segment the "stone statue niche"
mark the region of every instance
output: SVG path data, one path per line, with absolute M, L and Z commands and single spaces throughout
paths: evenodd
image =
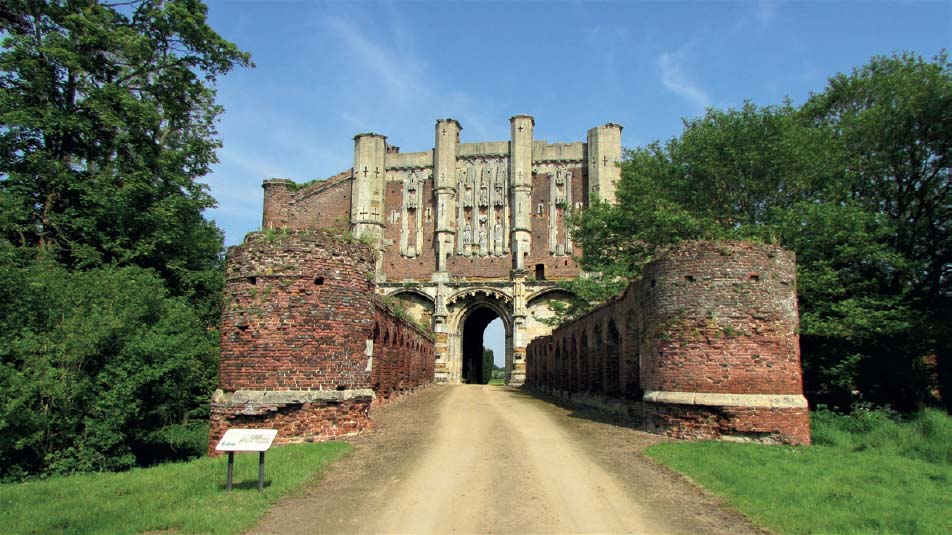
M 474 186 L 476 182 L 476 168 L 471 165 L 467 169 L 467 174 L 465 183 L 464 204 L 464 208 L 473 208 L 474 204 Z
M 488 185 L 491 180 L 492 175 L 491 168 L 487 166 L 482 169 L 479 186 L 479 207 L 488 207 L 489 203 L 489 194 Z
M 407 209 L 414 210 L 418 207 L 418 179 L 415 171 L 410 174 L 407 190 Z

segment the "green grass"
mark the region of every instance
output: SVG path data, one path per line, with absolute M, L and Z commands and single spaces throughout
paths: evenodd
M 505 385 L 505 379 L 501 378 L 493 378 L 489 380 L 487 384 L 492 385 Z
M 778 533 L 789 534 L 952 534 L 952 417 L 939 411 L 924 411 L 911 420 L 899 421 L 884 412 L 863 410 L 848 416 L 822 412 L 812 414 L 813 447 L 797 447 L 719 442 L 680 442 L 659 444 L 648 448 L 647 454 L 662 463 L 686 474 L 701 485 L 722 496 L 732 505 L 760 524 Z
M 310 477 L 322 471 L 326 465 L 350 450 L 348 443 L 331 443 L 286 446 L 273 449 L 266 454 L 265 489 L 261 494 L 257 490 L 258 455 L 253 453 L 235 454 L 235 487 L 229 494 L 224 491 L 227 456 L 200 459 L 185 463 L 174 463 L 120 473 L 85 474 L 21 483 L 0 485 L 0 533 L 71 534 L 100 533 L 118 534 L 163 531 L 174 533 L 235 533 L 246 529 L 266 511 L 278 498 L 299 487 Z

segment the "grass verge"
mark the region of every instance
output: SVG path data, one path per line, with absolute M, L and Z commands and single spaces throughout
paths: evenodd
M 952 529 L 952 417 L 939 411 L 926 411 L 909 420 L 901 421 L 882 411 L 861 410 L 847 417 L 823 411 L 812 415 L 813 447 L 795 447 L 719 442 L 682 442 L 658 444 L 647 449 L 647 454 L 662 463 L 689 476 L 768 529 L 785 534 L 949 534 Z
M 231 534 L 244 530 L 260 517 L 280 497 L 297 488 L 351 448 L 347 443 L 333 442 L 287 446 L 272 449 L 266 456 L 264 492 L 257 492 L 257 453 L 235 454 L 234 489 L 229 493 L 224 492 L 227 457 L 205 458 L 183 463 L 174 463 L 120 473 L 84 474 L 23 483 L 0 485 L 0 530 L 4 533 L 72 534 L 103 533 L 117 534 L 151 532 Z

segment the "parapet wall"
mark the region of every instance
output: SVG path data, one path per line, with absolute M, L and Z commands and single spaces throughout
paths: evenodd
M 387 400 L 433 381 L 433 338 L 414 324 L 397 317 L 381 303 L 375 293 L 373 252 L 362 243 L 319 231 L 268 231 L 250 234 L 242 245 L 228 249 L 225 296 L 221 327 L 220 385 L 212 403 L 210 451 L 228 427 L 279 428 L 278 443 L 320 440 L 356 433 L 372 426 L 369 411 L 375 399 Z
M 646 430 L 681 438 L 726 438 L 804 444 L 810 441 L 807 403 L 802 394 L 802 376 L 799 351 L 795 261 L 793 254 L 779 247 L 729 242 L 686 242 L 647 266 L 641 279 L 633 282 L 621 295 L 575 321 L 557 328 L 550 336 L 535 339 L 527 348 L 527 386 L 556 395 L 623 410 L 638 419 Z

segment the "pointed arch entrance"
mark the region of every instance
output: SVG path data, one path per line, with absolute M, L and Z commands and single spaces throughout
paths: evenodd
M 449 383 L 484 383 L 488 381 L 491 368 L 486 369 L 483 360 L 484 337 L 487 325 L 497 318 L 501 319 L 505 333 L 505 364 L 507 382 L 513 370 L 513 310 L 511 300 L 504 294 L 496 292 L 478 292 L 456 298 L 448 306 L 450 317 L 448 332 L 448 364 Z

